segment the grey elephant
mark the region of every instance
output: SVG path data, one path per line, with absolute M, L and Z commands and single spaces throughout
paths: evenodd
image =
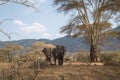
M 52 53 L 52 49 L 50 48 L 43 48 L 42 52 L 45 54 L 46 58 L 47 61 L 51 64 L 52 64 L 51 61 Z
M 57 45 L 56 48 L 53 48 L 52 53 L 54 61 L 55 66 L 56 64 L 56 60 L 58 60 L 58 65 L 63 65 L 63 60 L 66 50 L 64 46 L 62 45 Z

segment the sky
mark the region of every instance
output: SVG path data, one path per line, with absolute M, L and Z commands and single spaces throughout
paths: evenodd
M 11 36 L 11 39 L 4 35 L 0 32 L 0 41 L 10 41 L 14 40 L 29 39 L 54 39 L 59 38 L 65 36 L 65 34 L 61 34 L 60 32 L 60 28 L 67 24 L 70 17 L 70 15 L 66 15 L 63 13 L 58 12 L 56 7 L 53 4 L 53 0 L 29 0 L 32 1 L 37 1 L 36 7 L 38 11 L 38 13 L 35 9 L 28 7 L 26 7 L 22 5 L 13 3 L 9 3 L 2 5 L 0 5 L 0 22 L 5 19 L 9 19 L 0 25 L 0 29 L 1 29 L 5 32 Z M 115 26 L 117 25 L 113 26 L 111 27 L 117 27 Z
M 68 22 L 69 16 L 62 13 L 57 12 L 56 8 L 53 4 L 51 0 L 36 0 L 39 2 L 36 5 L 38 11 L 39 12 L 35 11 L 35 9 L 23 6 L 18 4 L 12 3 L 8 3 L 0 6 L 0 21 L 4 20 L 5 19 L 9 19 L 0 25 L 0 29 L 1 29 L 11 36 L 11 40 L 0 32 L 0 39 L 1 41 L 5 41 L 25 39 L 42 39 L 40 38 L 49 39 L 55 39 L 61 37 L 62 37 L 65 35 L 60 33 L 60 28 L 66 24 Z

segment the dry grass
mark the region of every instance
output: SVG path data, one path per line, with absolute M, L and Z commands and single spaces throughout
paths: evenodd
M 95 66 L 93 65 L 102 66 L 104 65 L 104 64 L 100 62 L 89 63 L 81 62 L 66 62 L 68 63 L 64 63 L 64 65 L 85 65 L 83 66 L 87 65 L 85 66 L 89 65 L 93 66 L 91 65 Z
M 49 66 L 49 65 L 38 70 L 38 74 L 35 79 L 36 80 L 120 80 L 120 67 L 114 66 L 115 67 L 111 66 L 99 66 L 93 65 L 95 66 L 87 65 L 77 65 L 75 64 L 80 64 L 78 63 L 74 64 L 74 65 L 70 65 L 56 66 Z M 33 80 L 33 78 L 35 74 L 35 70 L 34 68 L 30 68 L 30 63 L 22 63 L 20 68 L 20 72 L 19 70 L 21 76 L 22 76 L 22 78 L 18 78 L 19 76 L 15 74 L 14 75 L 13 77 L 18 77 L 13 79 L 14 80 L 22 80 L 23 77 L 23 79 L 24 80 Z M 13 73 L 10 68 L 11 64 L 5 63 L 0 63 L 0 80 L 10 80 L 9 77 L 11 73 Z M 13 66 L 14 64 L 17 68 L 17 65 L 12 63 Z

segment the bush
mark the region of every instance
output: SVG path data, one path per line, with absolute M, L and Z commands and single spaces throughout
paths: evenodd
M 72 61 L 71 57 L 71 53 L 67 52 L 66 51 L 64 58 L 64 62 L 68 62 Z
M 110 53 L 105 53 L 101 54 L 101 59 L 105 65 L 120 66 L 120 52 L 112 52 Z
M 80 62 L 88 62 L 89 60 L 89 56 L 87 52 L 83 51 L 75 53 L 73 55 L 73 61 Z
M 39 69 L 49 66 L 48 62 L 44 60 L 39 60 L 41 61 L 35 61 L 30 64 L 29 68 L 35 68 L 33 69 L 38 68 Z
M 0 62 L 5 62 L 6 60 L 6 56 L 5 55 L 0 53 Z

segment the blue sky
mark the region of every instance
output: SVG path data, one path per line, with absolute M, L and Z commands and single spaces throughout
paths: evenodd
M 35 9 L 30 8 L 17 4 L 11 3 L 5 4 L 1 6 L 0 7 L 0 21 L 4 19 L 10 19 L 12 20 L 5 21 L 2 25 L 1 23 L 0 29 L 1 29 L 6 32 L 11 36 L 11 40 L 29 39 L 41 39 L 39 38 L 53 39 L 58 38 L 64 36 L 64 34 L 60 34 L 60 27 L 64 26 L 67 22 L 69 18 L 69 16 L 63 14 L 56 11 L 56 7 L 52 5 L 52 1 L 50 0 L 38 0 L 39 2 L 40 3 L 36 4 L 39 11 L 39 13 L 34 10 Z M 9 40 L 6 36 L 1 33 L 0 34 L 0 40 L 4 41 Z
M 64 15 L 64 13 L 61 13 L 57 12 L 56 7 L 53 5 L 52 0 L 30 0 L 33 1 L 38 1 L 37 5 L 36 3 L 37 10 L 38 8 L 39 13 L 35 11 L 35 9 L 23 6 L 18 4 L 13 3 L 3 4 L 5 5 L 0 5 L 0 21 L 4 20 L 5 19 L 12 19 L 7 21 L 0 25 L 0 29 L 1 29 L 11 36 L 11 40 L 29 39 L 38 39 L 42 38 L 47 39 L 54 39 L 65 36 L 65 35 L 60 33 L 60 28 L 65 25 L 68 21 L 70 17 L 69 15 Z M 10 39 L 4 35 L 0 32 L 0 40 L 3 41 L 7 41 Z M 116 25 L 111 26 L 114 27 L 116 27 Z M 112 23 L 114 23 L 113 20 Z

